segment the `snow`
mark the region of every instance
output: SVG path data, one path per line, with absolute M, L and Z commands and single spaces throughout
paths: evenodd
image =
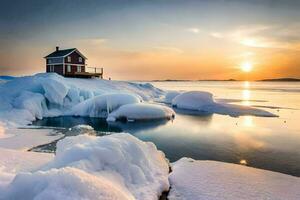
M 174 111 L 170 108 L 165 106 L 155 104 L 145 103 L 136 103 L 134 104 L 129 104 L 121 106 L 120 108 L 114 111 L 108 115 L 107 121 L 125 120 L 129 121 L 144 120 L 167 119 L 172 119 L 175 115 Z
M 64 136 L 60 133 L 54 130 L 50 129 L 28 129 L 24 128 L 20 129 L 16 128 L 7 128 L 3 127 L 0 122 L 0 148 L 14 149 L 19 150 L 28 150 L 39 145 L 43 144 L 47 144 L 62 137 Z
M 248 106 L 244 106 L 226 103 L 223 103 L 217 102 L 213 99 L 213 95 L 212 94 L 208 92 L 196 91 L 188 91 L 190 92 L 185 92 L 176 96 L 172 101 L 172 106 L 177 108 L 180 109 L 186 110 L 197 111 L 201 113 L 214 113 L 236 117 L 243 115 L 249 115 L 265 117 L 277 117 L 277 115 L 276 115 L 264 110 L 255 108 Z
M 111 112 L 125 104 L 142 102 L 140 100 L 149 101 L 160 98 L 165 92 L 154 87 L 150 83 L 142 84 L 119 81 L 114 81 L 99 79 L 88 79 L 66 78 L 54 73 L 47 73 L 45 74 L 37 74 L 32 76 L 18 77 L 0 85 L 0 113 L 0 121 L 12 126 L 21 126 L 29 124 L 33 121 L 45 117 L 49 117 L 71 115 L 97 117 L 107 117 L 107 111 Z
M 172 101 L 172 105 L 180 109 L 197 110 L 205 110 L 207 106 L 211 106 L 215 104 L 214 99 L 213 101 L 213 96 L 212 94 L 208 92 L 194 91 L 188 91 L 190 92 L 185 92 L 181 94 L 176 96 Z
M 128 104 L 137 103 L 141 102 L 141 98 L 136 95 L 128 94 L 107 94 L 103 95 L 97 96 L 82 102 L 72 108 L 70 115 L 78 116 L 82 116 L 97 117 L 106 118 L 110 112 L 111 112 L 119 108 L 120 106 Z
M 166 94 L 163 102 L 167 104 L 171 104 L 173 99 L 181 93 L 177 91 L 168 91 Z
M 183 158 L 172 164 L 172 172 L 169 177 L 171 188 L 168 199 L 173 200 L 195 200 L 221 200 L 225 199 L 236 200 L 242 199 L 253 200 L 261 199 L 284 200 L 296 200 L 300 199 L 300 179 L 289 175 L 238 165 L 213 161 L 198 161 L 188 158 Z
M 62 169 L 53 169 L 45 172 L 41 171 L 34 173 L 25 173 L 17 175 L 17 176 L 11 184 L 6 190 L 5 194 L 3 195 L 4 199 L 41 200 L 58 200 L 65 199 L 63 200 L 84 199 L 108 200 L 115 199 L 122 199 L 127 200 L 134 199 L 130 194 L 125 192 L 120 188 L 116 185 L 112 184 L 109 180 L 105 179 L 101 179 L 94 176 L 81 170 L 76 169 L 67 167 Z
M 31 152 L 26 152 L 15 150 L 0 148 L 0 188 L 3 187 L 8 184 L 12 181 L 16 173 L 25 172 L 35 170 L 39 168 L 46 163 L 53 159 L 54 155 L 52 154 L 41 153 Z
M 149 200 L 156 199 L 165 191 L 169 189 L 168 174 L 169 168 L 165 156 L 162 152 L 158 151 L 153 143 L 144 142 L 128 134 L 118 134 L 99 137 L 84 135 L 68 137 L 58 141 L 56 155 L 52 160 L 36 171 L 18 174 L 10 184 L 0 190 L 0 195 L 6 199 L 138 199 Z

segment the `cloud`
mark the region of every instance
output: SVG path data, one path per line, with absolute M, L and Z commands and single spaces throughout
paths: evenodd
M 256 25 L 240 26 L 231 31 L 223 32 L 215 32 L 207 33 L 211 36 L 217 38 L 223 38 L 237 43 L 248 47 L 261 48 L 289 49 L 292 50 L 300 50 L 300 24 L 274 25 L 266 25 L 258 24 Z
M 194 28 L 189 28 L 185 30 L 188 32 L 192 32 L 190 33 L 198 34 L 200 31 L 200 29 L 193 27 Z
M 94 45 L 98 46 L 99 45 L 104 45 L 102 44 L 107 43 L 108 39 L 104 38 L 86 38 L 82 39 L 74 40 L 76 41 L 74 42 L 80 45 Z
M 180 54 L 184 52 L 182 49 L 176 47 L 166 46 L 157 46 L 152 48 L 159 51 L 174 53 L 176 53 Z
M 214 32 L 210 33 L 210 36 L 217 38 L 223 38 L 224 36 L 224 35 L 218 32 Z

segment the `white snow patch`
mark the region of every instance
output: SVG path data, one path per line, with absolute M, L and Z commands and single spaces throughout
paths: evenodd
M 176 91 L 168 91 L 165 96 L 164 100 L 163 101 L 164 103 L 171 104 L 173 99 L 180 94 L 182 94 L 180 92 Z
M 137 103 L 135 104 L 129 104 L 121 106 L 120 108 L 116 110 L 109 114 L 107 121 L 113 121 L 125 119 L 128 121 L 143 120 L 167 119 L 172 119 L 175 115 L 174 111 L 170 108 L 162 105 L 153 104 L 145 103 Z
M 250 115 L 266 117 L 277 117 L 277 115 L 276 115 L 264 110 L 255 108 L 248 106 L 244 106 L 225 103 L 219 103 L 214 101 L 213 96 L 212 94 L 208 92 L 196 91 L 188 91 L 190 92 L 185 92 L 175 97 L 172 101 L 172 106 L 173 106 L 179 109 L 189 110 L 202 112 L 209 113 L 214 113 L 233 116 L 235 117 L 243 115 Z
M 97 117 L 106 118 L 110 112 L 111 112 L 119 108 L 120 106 L 128 104 L 137 103 L 141 102 L 141 98 L 136 95 L 130 94 L 107 94 L 103 95 L 97 96 L 82 102 L 79 104 L 73 107 L 70 113 L 70 115 L 78 116 L 82 116 Z
M 300 178 L 274 172 L 233 164 L 211 161 L 198 161 L 187 158 L 183 158 L 172 164 L 172 172 L 169 177 L 171 188 L 168 199 L 173 200 L 221 200 L 225 199 L 236 200 L 244 199 L 251 200 L 263 199 L 282 200 L 296 200 L 300 199 Z
M 55 156 L 52 154 L 45 153 L 27 152 L 19 151 L 0 148 L 0 191 L 1 193 L 1 188 L 10 183 L 13 179 L 16 174 L 22 172 L 26 172 L 35 170 L 51 160 Z M 1 200 L 1 196 L 0 194 L 0 198 Z
M 65 78 L 54 73 L 47 73 L 45 74 L 37 74 L 33 76 L 19 77 L 0 85 L 0 121 L 12 125 L 17 126 L 30 124 L 32 121 L 46 117 L 62 116 L 74 114 L 74 115 L 100 117 L 105 113 L 100 112 L 103 110 L 110 112 L 122 105 L 130 103 L 136 103 L 142 100 L 152 100 L 161 96 L 165 93 L 148 83 L 142 84 L 118 81 L 111 81 L 100 79 L 89 79 Z
M 39 145 L 49 143 L 62 137 L 63 135 L 54 130 L 50 129 L 26 129 L 10 128 L 6 128 L 0 125 L 0 136 L 2 131 L 3 138 L 0 137 L 0 148 L 14 149 L 23 150 L 27 150 Z
M 5 191 L 4 196 L 3 194 L 4 199 L 41 200 L 81 200 L 89 200 L 93 199 L 98 200 L 112 200 L 110 199 L 127 200 L 134 199 L 132 195 L 116 185 L 107 179 L 94 176 L 79 169 L 67 167 L 68 168 L 56 169 L 52 169 L 48 171 L 40 171 L 33 173 L 24 173 L 17 175 L 13 181 Z
M 84 135 L 68 137 L 58 142 L 56 154 L 55 158 L 38 171 L 30 173 L 22 173 L 16 176 L 10 185 L 2 189 L 0 196 L 10 199 L 112 199 L 124 199 L 157 200 L 161 193 L 169 188 L 168 175 L 169 168 L 164 155 L 161 151 L 158 151 L 153 143 L 144 142 L 128 134 L 123 133 L 100 137 Z

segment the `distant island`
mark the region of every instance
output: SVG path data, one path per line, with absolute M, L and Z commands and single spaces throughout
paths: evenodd
M 267 81 L 280 82 L 278 81 L 285 82 L 296 82 L 300 81 L 300 79 L 294 78 L 279 78 L 275 79 L 263 79 L 258 81 Z

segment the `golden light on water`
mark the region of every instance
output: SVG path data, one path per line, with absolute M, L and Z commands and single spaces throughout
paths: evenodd
M 245 116 L 243 121 L 243 125 L 249 127 L 253 126 L 253 117 L 251 116 Z
M 248 73 L 249 72 L 251 72 L 253 68 L 253 66 L 251 62 L 245 62 L 241 64 L 241 70 Z

